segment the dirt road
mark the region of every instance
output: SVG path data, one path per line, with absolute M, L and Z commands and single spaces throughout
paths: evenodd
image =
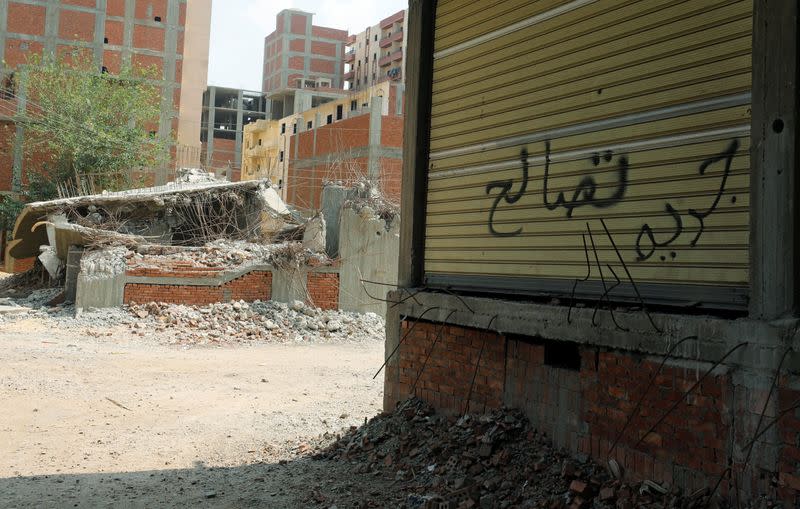
M 215 348 L 171 346 L 139 338 L 120 329 L 105 337 L 54 329 L 46 323 L 25 320 L 1 326 L 0 349 L 0 507 L 305 507 L 317 485 L 325 486 L 345 499 L 369 494 L 366 484 L 344 474 L 344 481 L 333 482 L 331 472 L 310 459 L 297 457 L 298 447 L 311 437 L 360 423 L 380 411 L 382 379 L 370 380 L 384 353 L 381 340 L 357 344 L 253 345 Z

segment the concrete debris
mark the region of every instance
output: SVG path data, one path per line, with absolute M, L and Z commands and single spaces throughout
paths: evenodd
M 355 211 L 364 218 L 379 217 L 387 223 L 387 227 L 392 224 L 395 219 L 399 219 L 400 211 L 399 205 L 390 201 L 383 197 L 373 185 L 367 181 L 363 181 L 358 183 L 355 187 L 356 196 L 345 203 L 345 207 Z
M 384 335 L 384 321 L 374 313 L 358 314 L 332 310 L 323 310 L 307 305 L 298 306 L 296 301 L 290 305 L 272 301 L 247 303 L 243 301 L 213 304 L 207 306 L 191 306 L 157 303 L 138 304 L 134 303 L 127 307 L 128 312 L 140 320 L 129 326 L 135 330 L 151 330 L 157 332 L 169 331 L 177 344 L 201 344 L 255 341 L 304 342 L 334 341 L 359 342 L 382 339 Z
M 39 245 L 55 246 L 58 257 L 65 260 L 69 245 L 96 247 L 124 245 L 133 248 L 146 244 L 156 244 L 168 246 L 201 246 L 216 240 L 236 240 L 256 242 L 269 241 L 274 233 L 294 221 L 293 216 L 268 181 L 222 182 L 195 170 L 187 170 L 178 181 L 170 185 L 97 195 L 83 196 L 28 204 L 17 219 L 9 252 L 12 257 L 20 259 L 39 255 Z
M 258 341 L 286 343 L 357 343 L 383 340 L 385 336 L 383 319 L 372 313 L 362 314 L 320 309 L 306 305 L 298 312 L 288 305 L 272 301 L 257 301 L 250 303 L 238 301 L 200 306 L 191 306 L 157 303 L 132 304 L 121 308 L 91 309 L 77 313 L 72 305 L 45 306 L 62 291 L 59 287 L 34 291 L 24 299 L 0 298 L 0 324 L 30 319 L 47 324 L 54 329 L 89 329 L 108 332 L 122 326 L 136 336 L 162 338 L 169 338 L 170 343 L 185 345 L 216 345 Z
M 320 213 L 309 219 L 305 226 L 302 241 L 304 247 L 311 251 L 320 253 L 325 252 L 326 238 L 326 223 L 322 214 Z
M 106 277 L 124 273 L 127 267 L 126 259 L 129 257 L 130 252 L 126 247 L 118 246 L 109 248 L 99 251 L 94 251 L 86 252 L 80 259 L 81 273 L 88 277 Z
M 38 258 L 52 279 L 58 278 L 64 265 L 57 255 L 55 247 L 49 246 L 40 246 L 41 253 Z
M 368 500 L 357 501 L 356 507 L 461 508 L 536 508 L 559 509 L 616 508 L 679 508 L 718 507 L 718 499 L 711 500 L 706 490 L 701 494 L 686 495 L 648 480 L 635 486 L 612 476 L 606 469 L 586 458 L 573 458 L 563 451 L 555 449 L 548 438 L 534 429 L 519 410 L 498 410 L 482 415 L 467 415 L 460 418 L 438 415 L 423 401 L 413 398 L 400 404 L 394 412 L 377 416 L 359 428 L 352 427 L 331 444 L 329 433 L 320 438 L 312 455 L 316 460 L 346 463 L 354 472 L 396 481 L 396 489 L 377 494 Z
M 175 182 L 178 183 L 209 183 L 218 181 L 218 179 L 212 174 L 200 168 L 182 168 L 177 171 Z

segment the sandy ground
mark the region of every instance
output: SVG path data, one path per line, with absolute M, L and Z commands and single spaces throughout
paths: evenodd
M 171 346 L 114 331 L 111 336 L 95 337 L 89 333 L 55 330 L 46 323 L 27 320 L 0 326 L 0 493 L 0 507 L 312 507 L 310 496 L 326 508 L 334 500 L 349 501 L 365 497 L 381 487 L 331 469 L 327 464 L 298 455 L 304 441 L 325 432 L 335 432 L 346 426 L 360 424 L 380 411 L 383 379 L 371 380 L 383 357 L 383 342 L 379 340 L 359 344 L 253 345 L 211 348 Z

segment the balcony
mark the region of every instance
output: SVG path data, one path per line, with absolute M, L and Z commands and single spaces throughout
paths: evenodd
M 387 36 L 379 41 L 379 45 L 382 49 L 383 48 L 390 46 L 392 43 L 393 39 L 391 36 Z
M 350 35 L 349 35 L 345 42 L 346 45 L 354 45 L 356 42 L 356 35 L 354 34 Z
M 344 74 L 343 79 L 344 77 L 344 80 L 352 81 L 354 77 L 354 71 L 352 70 Z
M 381 29 L 384 29 L 390 27 L 395 23 L 399 21 L 403 21 L 405 13 L 406 11 L 402 10 L 393 15 L 386 18 L 381 21 L 380 24 Z
M 379 67 L 384 67 L 391 64 L 392 60 L 392 55 L 391 55 L 380 58 L 378 62 Z
M 346 53 L 345 52 L 344 61 L 345 63 L 349 63 L 354 61 L 355 57 L 355 52 L 356 51 L 352 50 Z
M 391 60 L 394 61 L 401 60 L 403 55 L 403 53 L 402 49 L 395 52 L 391 55 L 390 56 Z
M 393 42 L 401 42 L 403 39 L 403 33 L 402 29 L 393 34 L 391 38 L 392 43 Z

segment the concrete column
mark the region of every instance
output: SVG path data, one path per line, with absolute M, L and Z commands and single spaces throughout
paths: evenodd
M 16 123 L 15 130 L 15 135 L 13 147 L 12 177 L 11 190 L 17 193 L 22 191 L 22 181 L 24 158 L 24 139 L 25 133 L 24 128 L 20 123 Z M 25 114 L 27 106 L 26 91 L 21 85 L 16 91 L 17 101 L 17 114 L 22 117 Z
M 243 101 L 243 91 L 239 89 L 237 99 L 237 111 L 236 124 L 235 145 L 234 164 L 241 166 L 242 157 L 243 125 L 243 110 L 244 106 Z
M 212 86 L 208 87 L 207 100 L 208 100 L 207 107 L 207 124 L 206 129 L 207 133 L 206 154 L 206 165 L 210 167 L 212 159 L 214 140 L 215 99 L 216 87 Z
M 8 5 L 8 0 L 0 0 L 0 62 L 3 62 L 5 57 L 5 51 L 7 31 L 6 29 L 7 25 Z
M 135 0 L 125 0 L 125 8 L 123 38 L 122 59 L 123 64 L 130 64 L 132 59 L 133 37 L 133 31 L 135 15 Z
M 93 49 L 93 57 L 94 63 L 97 68 L 101 68 L 103 62 L 104 42 L 107 0 L 96 0 L 95 6 L 97 11 L 95 18 Z
M 368 166 L 367 177 L 373 185 L 377 184 L 379 180 L 381 171 L 380 163 L 381 145 L 382 117 L 382 97 L 373 97 L 370 101 L 369 143 L 368 150 Z
M 797 173 L 800 154 L 800 138 L 798 134 L 798 110 L 800 106 L 797 87 L 800 68 L 798 61 L 798 20 L 800 8 L 796 0 L 769 1 L 757 0 L 754 4 L 753 63 L 751 147 L 751 316 L 769 320 L 797 315 L 800 296 L 800 236 L 798 216 L 800 211 L 800 177 Z

